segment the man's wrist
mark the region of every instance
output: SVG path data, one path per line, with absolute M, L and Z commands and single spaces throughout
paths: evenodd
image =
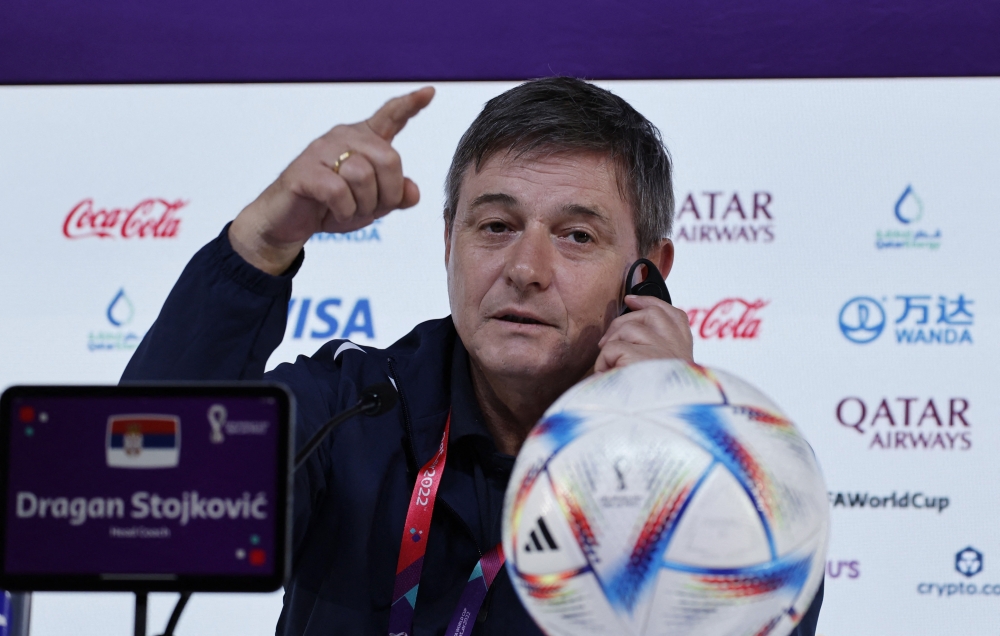
M 303 243 L 295 243 L 275 244 L 267 240 L 258 223 L 255 223 L 248 205 L 234 220 L 230 226 L 228 233 L 229 241 L 234 251 L 248 263 L 266 273 L 276 276 L 280 275 L 288 269 L 302 250 Z

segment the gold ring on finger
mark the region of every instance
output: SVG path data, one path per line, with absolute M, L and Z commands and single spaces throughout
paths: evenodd
M 340 169 L 343 163 L 352 155 L 352 151 L 349 150 L 342 153 L 334 163 L 332 169 L 335 173 L 339 174 Z

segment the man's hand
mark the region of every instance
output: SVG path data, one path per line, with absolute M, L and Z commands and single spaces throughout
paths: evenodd
M 614 320 L 599 343 L 601 350 L 594 368 L 597 373 L 623 367 L 638 361 L 656 359 L 677 358 L 693 362 L 693 338 L 686 313 L 655 297 L 630 295 L 625 297 L 625 303 L 633 311 Z
M 348 232 L 362 228 L 392 211 L 414 206 L 419 200 L 419 189 L 413 181 L 403 176 L 401 158 L 390 143 L 410 119 L 429 104 L 435 92 L 432 87 L 425 88 L 390 100 L 368 120 L 350 125 L 338 125 L 309 145 L 262 194 L 239 214 L 230 227 L 229 238 L 234 249 L 249 263 L 270 274 L 278 275 L 290 266 L 307 240 L 316 232 Z M 346 152 L 351 152 L 335 172 L 338 159 Z

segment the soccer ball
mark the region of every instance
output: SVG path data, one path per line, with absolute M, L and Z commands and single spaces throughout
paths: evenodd
M 749 384 L 730 374 L 677 360 L 642 362 L 586 379 L 558 399 L 531 432 L 517 458 L 505 497 L 502 533 L 508 571 L 522 602 L 541 629 L 550 635 L 615 634 L 682 636 L 785 636 L 798 624 L 823 579 L 829 523 L 826 489 L 811 447 L 776 405 Z

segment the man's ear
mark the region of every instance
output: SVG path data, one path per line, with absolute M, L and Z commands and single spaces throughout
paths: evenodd
M 664 238 L 652 249 L 646 257 L 656 265 L 664 279 L 666 280 L 672 268 L 674 257 L 674 246 L 670 238 Z
M 450 224 L 446 219 L 444 230 L 445 254 L 445 264 L 447 269 L 450 257 Z

